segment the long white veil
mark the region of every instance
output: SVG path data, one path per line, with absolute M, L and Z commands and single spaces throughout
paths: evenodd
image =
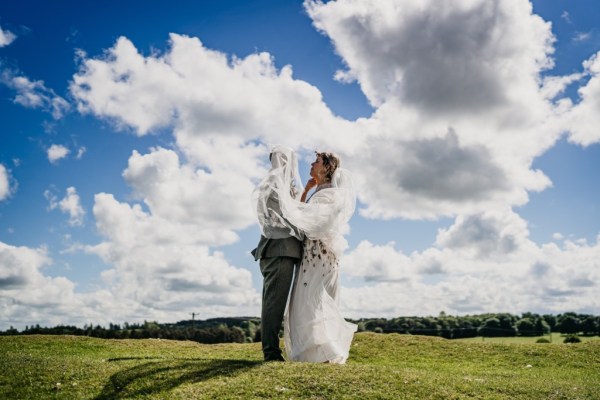
M 354 213 L 356 202 L 356 196 L 350 172 L 342 168 L 337 168 L 332 177 L 331 186 L 325 186 L 314 193 L 308 203 L 301 203 L 281 202 L 281 209 L 285 218 L 312 240 L 320 240 L 339 257 L 348 245 L 343 236 L 344 231 L 348 222 Z
M 333 174 L 331 185 L 324 185 L 315 192 L 306 204 L 299 201 L 302 186 L 300 182 L 297 157 L 293 150 L 284 146 L 276 146 L 272 149 L 271 156 L 272 167 L 267 176 L 254 190 L 253 197 L 262 234 L 269 238 L 279 238 L 293 236 L 303 240 L 304 236 L 312 240 L 321 240 L 338 258 L 347 246 L 343 234 L 349 220 L 355 211 L 356 195 L 350 171 L 338 167 Z
M 286 203 L 288 209 L 300 204 L 299 199 L 303 189 L 298 169 L 298 162 L 296 154 L 291 148 L 281 145 L 277 145 L 272 148 L 270 156 L 271 168 L 266 176 L 255 189 L 252 196 L 261 232 L 265 237 L 275 239 L 288 237 L 292 236 L 302 240 L 304 236 L 295 226 L 286 219 L 282 213 L 281 203 Z

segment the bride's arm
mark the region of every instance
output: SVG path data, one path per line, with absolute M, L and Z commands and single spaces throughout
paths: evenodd
M 306 202 L 306 198 L 310 190 L 317 185 L 316 179 L 312 178 L 308 180 L 305 187 L 300 200 L 303 204 L 304 203 Z

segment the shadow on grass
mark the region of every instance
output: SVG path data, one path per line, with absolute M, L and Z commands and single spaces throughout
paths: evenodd
M 227 359 L 223 360 L 215 359 L 188 359 L 186 360 L 176 360 L 149 362 L 134 366 L 120 371 L 111 376 L 109 381 L 104 387 L 102 391 L 95 399 L 97 400 L 131 398 L 148 395 L 165 393 L 183 384 L 192 383 L 208 380 L 214 377 L 227 376 L 234 376 L 244 371 L 262 364 L 262 361 L 240 360 Z M 132 358 L 114 359 L 112 361 L 136 359 Z M 145 360 L 142 356 L 139 360 Z

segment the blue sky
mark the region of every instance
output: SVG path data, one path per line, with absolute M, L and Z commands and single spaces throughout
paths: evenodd
M 349 226 L 348 248 L 342 261 L 342 309 L 347 317 L 454 314 L 485 312 L 600 312 L 597 295 L 600 284 L 600 190 L 595 176 L 600 167 L 600 45 L 599 8 L 595 1 L 450 1 L 441 6 L 433 1 L 338 1 L 324 3 L 295 1 L 151 1 L 141 8 L 133 3 L 20 1 L 0 4 L 0 329 L 30 324 L 95 323 L 154 320 L 165 322 L 187 318 L 194 312 L 206 317 L 233 315 L 259 315 L 261 276 L 249 253 L 259 236 L 250 205 L 250 191 L 265 171 L 269 146 L 280 142 L 299 150 L 305 180 L 314 149 L 335 150 L 355 176 L 360 205 Z

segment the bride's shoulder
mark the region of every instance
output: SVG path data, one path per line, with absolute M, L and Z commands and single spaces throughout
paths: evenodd
M 335 195 L 335 193 L 332 189 L 333 189 L 333 186 L 329 184 L 322 184 L 324 185 L 320 185 L 310 198 L 311 203 L 312 202 L 322 202 L 320 203 L 326 202 L 330 199 Z
M 322 184 L 320 184 L 316 189 L 315 194 L 322 191 L 326 189 L 330 189 L 333 188 L 333 184 L 330 182 Z

